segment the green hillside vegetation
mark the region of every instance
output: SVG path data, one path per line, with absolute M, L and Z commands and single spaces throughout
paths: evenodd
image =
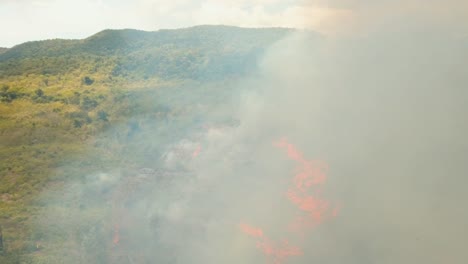
M 79 68 L 82 73 L 84 64 L 88 66 L 87 71 L 96 72 L 103 67 L 110 67 L 111 73 L 108 77 L 141 78 L 146 79 L 156 75 L 161 78 L 219 79 L 229 75 L 245 74 L 253 69 L 255 61 L 267 45 L 272 43 L 292 31 L 288 29 L 243 29 L 234 27 L 218 26 L 201 26 L 178 30 L 162 30 L 155 32 L 147 32 L 135 30 L 105 30 L 83 40 L 50 40 L 25 43 L 14 47 L 0 55 L 0 77 L 29 74 L 52 75 L 64 74 Z
M 220 113 L 213 112 L 217 104 L 225 104 L 231 96 L 237 80 L 256 71 L 256 62 L 270 45 L 293 31 L 289 29 L 247 29 L 223 26 L 201 26 L 186 29 L 149 32 L 134 30 L 105 30 L 83 40 L 52 40 L 29 42 L 7 49 L 0 49 L 0 224 L 3 232 L 4 247 L 0 259 L 0 263 L 106 263 L 105 246 L 102 254 L 87 256 L 83 259 L 73 258 L 73 253 L 77 246 L 71 238 L 78 234 L 90 234 L 97 231 L 89 228 L 107 213 L 104 200 L 101 208 L 83 208 L 81 204 L 76 204 L 77 211 L 64 207 L 47 202 L 48 196 L 41 195 L 46 190 L 51 195 L 62 196 L 64 187 L 71 181 L 79 181 L 96 172 L 113 170 L 116 166 L 130 170 L 151 166 L 162 152 L 162 145 L 183 138 L 188 131 L 199 126 L 204 122 L 232 122 Z M 66 230 L 60 229 L 41 230 L 34 227 L 39 211 L 60 210 L 71 218 L 78 212 L 88 221 L 80 222 Z M 60 247 L 70 248 L 70 260 L 53 253 Z M 99 241 L 90 240 L 86 247 L 95 247 Z M 105 227 L 98 232 L 112 232 L 112 227 Z

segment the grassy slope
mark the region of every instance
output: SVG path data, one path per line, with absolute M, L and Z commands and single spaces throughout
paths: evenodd
M 83 40 L 54 40 L 26 43 L 0 52 L 0 223 L 2 227 L 6 253 L 0 257 L 0 263 L 14 263 L 18 260 L 51 263 L 60 263 L 64 260 L 46 258 L 56 247 L 76 247 L 72 244 L 63 244 L 76 230 L 43 231 L 32 229 L 31 224 L 38 212 L 55 207 L 37 197 L 43 190 L 60 191 L 67 182 L 78 179 L 88 173 L 112 168 L 117 164 L 138 168 L 148 164 L 147 153 L 157 154 L 161 143 L 143 145 L 131 142 L 143 142 L 149 132 L 163 143 L 174 139 L 184 131 L 179 128 L 190 127 L 224 97 L 229 83 L 255 69 L 255 62 L 266 47 L 291 31 L 282 29 L 243 29 L 232 27 L 201 26 L 187 29 L 150 32 L 131 30 L 107 30 Z M 90 216 L 90 222 L 100 217 L 93 208 L 79 213 Z M 118 127 L 114 137 L 102 138 L 102 132 Z M 132 141 L 127 138 L 135 131 L 143 140 Z M 96 261 L 100 256 L 91 256 L 89 261 Z M 73 215 L 71 210 L 63 213 Z M 98 210 L 102 215 L 106 210 Z

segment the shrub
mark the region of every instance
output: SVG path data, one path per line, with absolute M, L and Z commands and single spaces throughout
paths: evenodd
M 98 115 L 98 119 L 104 121 L 108 121 L 108 115 L 105 111 L 101 110 L 97 113 Z
M 83 83 L 86 85 L 92 85 L 94 82 L 94 80 L 87 76 L 83 78 Z

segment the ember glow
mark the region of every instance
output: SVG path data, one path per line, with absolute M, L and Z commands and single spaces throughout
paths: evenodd
M 242 231 L 243 232 L 248 235 L 254 238 L 262 238 L 263 236 L 263 232 L 261 229 L 253 227 L 243 223 L 242 222 L 239 226 Z
M 298 233 L 305 236 L 305 232 L 317 226 L 326 220 L 338 216 L 338 208 L 330 205 L 331 203 L 321 197 L 322 191 L 321 187 L 326 183 L 326 172 L 328 167 L 325 163 L 317 161 L 310 161 L 304 158 L 303 154 L 293 145 L 284 138 L 273 144 L 276 147 L 285 149 L 288 157 L 298 163 L 294 177 L 293 177 L 291 186 L 286 193 L 288 200 L 300 210 L 300 215 L 292 218 L 289 228 L 290 233 Z M 271 263 L 277 264 L 284 263 L 288 257 L 303 255 L 302 248 L 290 245 L 286 238 L 279 243 L 274 243 L 266 236 L 261 228 L 256 228 L 243 223 L 240 226 L 241 231 L 251 237 L 256 239 L 256 245 Z
M 243 223 L 242 222 L 239 226 L 242 232 L 255 239 L 256 239 L 256 247 L 268 258 L 270 263 L 278 264 L 283 263 L 288 257 L 293 256 L 298 256 L 303 254 L 301 249 L 295 246 L 291 246 L 287 240 L 284 240 L 279 243 L 275 243 L 271 241 L 268 237 L 264 235 L 262 229 L 253 227 Z
M 321 223 L 326 219 L 336 216 L 338 213 L 338 208 L 330 206 L 330 202 L 321 197 L 322 192 L 322 187 L 326 181 L 326 171 L 328 170 L 328 166 L 324 162 L 318 161 L 307 161 L 299 150 L 285 139 L 281 139 L 280 141 L 274 143 L 274 146 L 285 149 L 288 157 L 297 162 L 296 174 L 293 179 L 292 184 L 286 194 L 287 198 L 303 213 L 298 217 L 296 219 L 291 226 L 295 230 L 300 230 L 305 231 L 305 229 L 313 228 Z
M 114 228 L 113 241 L 112 239 L 113 243 L 113 246 L 118 246 L 118 245 L 120 241 L 120 226 L 117 224 L 115 224 Z
M 198 157 L 199 153 L 200 155 L 201 149 L 201 145 L 198 145 L 196 149 L 193 151 L 192 156 L 194 158 Z

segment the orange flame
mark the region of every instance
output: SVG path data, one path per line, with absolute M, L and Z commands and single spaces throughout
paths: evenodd
M 265 256 L 271 260 L 271 263 L 280 264 L 284 262 L 288 257 L 301 255 L 303 254 L 301 249 L 294 246 L 290 246 L 288 241 L 284 240 L 283 242 L 276 246 L 268 237 L 266 237 L 261 229 L 250 226 L 242 223 L 238 226 L 240 226 L 241 231 L 250 236 L 256 239 L 256 246 L 262 251 Z
M 241 223 L 239 226 L 244 233 L 252 237 L 257 238 L 262 238 L 263 236 L 263 232 L 261 229 L 252 227 L 246 224 Z
M 329 217 L 333 217 L 337 215 L 337 208 L 335 208 L 330 211 L 330 203 L 318 197 L 321 192 L 320 188 L 326 181 L 326 171 L 328 167 L 325 163 L 318 161 L 309 161 L 304 158 L 301 152 L 299 152 L 293 144 L 287 142 L 284 138 L 273 144 L 277 147 L 286 149 L 287 156 L 298 163 L 296 171 L 298 171 L 293 179 L 293 185 L 288 191 L 286 195 L 290 201 L 298 207 L 298 209 L 305 213 L 306 217 L 302 216 L 295 220 L 293 225 L 293 229 L 310 228 L 314 227 L 323 222 L 324 218 Z
M 322 192 L 321 187 L 326 181 L 326 172 L 328 168 L 327 164 L 319 161 L 310 161 L 306 160 L 301 152 L 297 150 L 295 146 L 283 138 L 273 145 L 279 148 L 284 148 L 288 157 L 298 163 L 296 170 L 298 170 L 292 181 L 292 185 L 287 191 L 286 196 L 290 202 L 296 206 L 303 214 L 293 220 L 290 226 L 293 231 L 305 231 L 305 229 L 313 228 L 320 224 L 326 219 L 338 216 L 338 207 L 331 208 L 330 203 L 319 196 Z M 246 224 L 240 224 L 240 228 L 242 232 L 257 240 L 256 245 L 274 264 L 282 264 L 288 257 L 302 255 L 302 250 L 298 247 L 290 246 L 286 239 L 278 245 L 273 244 L 270 239 L 264 235 L 262 229 L 252 227 Z
M 120 234 L 120 228 L 118 224 L 115 224 L 114 228 L 113 245 L 116 246 L 119 244 L 120 238 L 119 232 Z
M 201 151 L 201 147 L 199 144 L 195 150 L 194 150 L 192 154 L 192 158 L 196 158 L 200 153 Z

